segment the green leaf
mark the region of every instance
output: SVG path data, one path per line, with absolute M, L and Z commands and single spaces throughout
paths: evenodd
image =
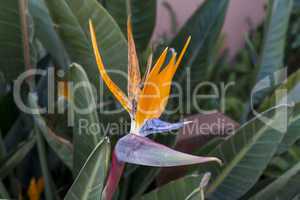
M 277 200 L 284 200 L 291 199 L 299 195 L 300 185 L 300 174 L 296 174 L 298 175 L 293 176 L 288 182 L 277 194 Z M 295 200 L 297 200 L 296 198 Z
M 200 148 L 193 152 L 193 155 L 202 156 L 209 154 L 213 150 L 220 144 L 225 141 L 225 139 L 220 137 L 214 137 Z M 188 173 L 190 174 L 193 173 L 200 168 L 199 167 L 198 165 L 190 165 L 192 166 L 188 166 L 187 174 Z
M 134 195 L 132 199 L 136 199 L 142 195 L 147 189 L 155 179 L 158 175 L 160 171 L 160 168 L 151 167 L 139 166 L 138 166 L 130 176 L 130 177 L 134 177 L 131 184 L 132 185 L 136 186 L 133 191 L 134 191 Z
M 1 181 L 0 182 L 0 198 L 7 199 L 11 199 L 7 190 L 5 187 L 4 183 Z
M 299 200 L 300 198 L 300 194 L 298 194 L 294 196 L 292 200 Z
M 265 78 L 271 78 L 267 76 L 272 76 L 274 72 L 284 67 L 283 63 L 284 59 L 284 51 L 285 47 L 286 35 L 288 27 L 290 15 L 292 10 L 293 0 L 284 0 L 286 1 L 278 0 L 270 0 L 268 16 L 268 19 L 265 25 L 264 39 L 259 63 L 258 64 L 260 67 L 259 71 L 257 75 L 257 84 L 263 84 L 258 81 L 262 81 Z M 253 104 L 256 105 L 261 102 L 268 92 L 272 91 L 272 87 L 270 87 L 257 92 L 253 97 Z
M 0 163 L 0 178 L 5 178 L 9 173 L 12 170 L 19 165 L 22 160 L 24 159 L 33 147 L 35 143 L 35 138 L 32 134 L 27 140 L 18 145 L 17 149 L 13 152 L 7 155 L 7 157 L 1 160 Z
M 299 9 L 300 7 L 300 0 L 295 0 L 295 7 Z
M 202 6 L 198 8 L 183 27 L 178 34 L 173 40 L 170 46 L 174 47 L 178 52 L 183 46 L 188 37 L 191 36 L 191 43 L 186 53 L 175 77 L 175 81 L 180 83 L 184 83 L 188 71 L 193 72 L 190 75 L 191 87 L 198 83 L 202 80 L 206 80 L 205 74 L 209 71 L 208 67 L 210 64 L 215 53 L 214 51 L 223 26 L 224 20 L 228 5 L 229 0 L 207 0 Z
M 291 146 L 298 140 L 300 139 L 299 129 L 300 127 L 300 100 L 299 96 L 300 88 L 300 69 L 289 76 L 285 82 L 275 90 L 272 96 L 264 100 L 259 109 L 261 111 L 265 110 L 273 106 L 275 106 L 281 103 L 282 103 L 283 99 L 287 97 L 287 102 L 285 103 L 291 104 L 295 104 L 295 105 L 287 132 L 284 137 L 280 145 L 277 153 L 280 154 L 286 152 L 289 148 Z
M 70 64 L 68 58 L 68 56 L 61 41 L 54 28 L 54 25 L 47 8 L 45 5 L 44 0 L 29 0 L 29 11 L 33 19 L 34 23 L 35 34 L 36 36 L 41 42 L 46 49 L 54 59 L 57 64 L 62 68 L 66 68 Z
M 199 186 L 190 194 L 188 196 L 185 200 L 205 200 L 204 190 L 208 183 L 210 179 L 211 175 L 211 173 L 207 172 L 209 173 L 205 173 L 202 178 Z
M 0 132 L 0 160 L 4 158 L 7 154 L 7 152 L 5 146 L 4 140 L 3 137 L 1 129 Z
M 215 137 L 213 138 L 205 144 L 199 149 L 198 149 L 192 154 L 200 156 L 202 155 L 205 155 L 212 151 L 212 150 L 216 148 L 216 146 L 225 141 L 227 139 L 219 137 Z
M 3 73 L 0 72 L 0 102 L 2 102 L 3 97 L 7 94 L 8 90 L 7 89 L 7 84 Z
M 21 25 L 19 11 L 19 5 L 18 0 L 12 0 L 8 1 L 2 1 L 0 8 L 0 47 L 1 45 L 0 52 L 0 70 L 4 73 L 6 80 L 12 80 L 16 78 L 24 69 L 23 49 L 22 36 Z
M 150 40 L 155 26 L 156 14 L 156 0 L 109 0 L 105 2 L 105 7 L 113 17 L 119 25 L 124 34 L 127 35 L 127 2 L 130 2 L 130 9 L 132 21 L 133 33 L 137 49 L 140 53 L 146 48 Z
M 164 199 L 181 200 L 185 199 L 195 188 L 199 187 L 199 185 L 201 181 L 202 176 L 198 175 L 195 175 L 191 176 L 187 176 L 182 178 L 175 181 L 173 181 L 157 189 L 146 194 L 140 198 L 137 199 L 146 200 L 159 200 Z
M 285 106 L 278 106 L 263 113 L 247 123 L 238 130 L 234 135 L 224 142 L 216 147 L 209 155 L 213 155 L 224 161 L 224 166 L 220 167 L 212 163 L 204 167 L 201 171 L 211 171 L 213 176 L 212 182 L 207 189 L 207 194 L 209 199 L 228 199 L 232 200 L 237 199 L 243 195 L 256 183 L 276 151 L 279 144 L 284 136 L 287 123 L 285 125 L 284 120 L 289 112 L 289 109 Z M 264 120 L 269 119 L 268 122 Z
M 35 135 L 37 143 L 37 147 L 38 151 L 39 159 L 41 167 L 42 174 L 45 181 L 45 199 L 48 200 L 52 200 L 57 199 L 54 194 L 55 194 L 54 190 L 55 191 L 52 178 L 50 173 L 47 160 L 47 156 L 46 152 L 45 147 L 46 146 L 41 133 L 39 129 L 36 127 L 34 127 Z
M 86 162 L 80 171 L 76 179 L 66 195 L 65 200 L 72 200 L 76 199 L 85 200 L 101 200 L 101 196 L 102 192 L 105 182 L 104 183 L 109 166 L 110 152 L 110 144 L 108 138 L 105 139 L 98 143 L 95 148 L 88 157 Z
M 74 154 L 74 162 L 73 171 L 75 176 L 76 176 L 86 161 L 87 158 L 93 150 L 98 143 L 104 138 L 104 134 L 100 132 L 100 124 L 97 113 L 96 108 L 97 107 L 95 99 L 93 95 L 93 91 L 88 78 L 83 68 L 76 64 L 72 64 L 69 69 L 67 73 L 68 80 L 71 82 L 73 87 L 70 88 L 70 92 L 72 116 L 74 114 L 74 122 L 73 134 Z
M 247 193 L 240 198 L 241 199 L 243 200 L 250 199 L 250 197 L 251 197 L 261 190 L 273 181 L 274 181 L 274 178 L 263 178 L 261 179 L 257 182 L 255 184 Z
M 300 127 L 300 110 L 299 108 L 300 104 L 298 105 L 297 105 L 293 111 L 292 117 L 287 132 L 282 141 L 278 149 L 277 154 L 281 154 L 287 151 L 296 141 L 300 139 L 299 129 Z
M 36 114 L 32 115 L 34 119 L 34 122 L 41 132 L 43 136 L 49 145 L 56 154 L 63 162 L 65 164 L 70 168 L 68 169 L 72 169 L 73 163 L 73 145 L 67 140 L 59 136 L 52 131 L 47 125 L 43 117 L 39 114 Z M 33 94 L 29 94 L 29 103 L 32 109 L 38 109 L 36 98 Z
M 6 149 L 4 144 L 4 140 L 3 139 L 1 129 L 0 132 L 0 159 L 1 161 L 4 157 L 5 159 L 5 157 L 7 153 L 6 154 Z M 5 187 L 4 183 L 3 182 L 1 178 L 0 180 L 0 198 L 4 198 L 7 199 L 11 198 L 9 196 L 9 194 L 6 188 Z
M 200 188 L 196 188 L 191 194 L 189 194 L 187 198 L 184 199 L 186 200 L 205 200 L 204 193 L 204 191 Z
M 292 44 L 292 48 L 296 49 L 300 47 L 300 35 L 297 35 L 295 40 Z
M 101 85 L 99 83 L 100 77 L 94 56 L 90 38 L 90 33 L 88 29 L 88 22 L 90 18 L 94 25 L 102 58 L 105 65 L 108 70 L 114 70 L 114 74 L 111 74 L 111 78 L 125 91 L 127 81 L 127 77 L 121 76 L 122 75 L 127 74 L 127 45 L 126 40 L 117 24 L 104 8 L 102 7 L 100 3 L 95 0 L 87 0 L 83 1 L 79 0 L 45 0 L 53 20 L 56 25 L 56 29 L 59 34 L 70 57 L 71 62 L 75 62 L 84 67 L 89 79 L 94 86 L 99 89 Z
M 282 189 L 289 181 L 291 179 L 300 172 L 300 162 L 299 162 L 296 164 L 290 169 L 283 174 L 270 184 L 256 194 L 250 199 L 257 200 L 270 200 L 277 199 L 278 192 L 280 194 Z

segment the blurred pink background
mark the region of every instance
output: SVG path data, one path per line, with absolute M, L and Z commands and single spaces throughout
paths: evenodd
M 225 36 L 225 45 L 229 50 L 229 56 L 232 58 L 240 48 L 242 48 L 244 44 L 244 36 L 246 32 L 254 28 L 262 22 L 264 18 L 265 9 L 264 8 L 267 0 L 230 0 L 229 8 L 228 11 L 223 29 Z M 184 24 L 197 8 L 205 0 L 158 0 L 158 8 L 156 25 L 153 36 L 152 41 L 158 41 L 161 36 L 165 34 L 168 38 L 172 38 L 176 33 L 171 31 L 171 20 L 169 12 L 163 4 L 165 1 L 169 4 L 176 15 L 177 23 L 177 32 L 183 24 Z

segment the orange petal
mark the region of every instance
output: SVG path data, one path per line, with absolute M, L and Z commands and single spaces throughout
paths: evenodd
M 66 81 L 59 81 L 58 84 L 58 95 L 59 97 L 63 97 L 64 99 L 69 100 L 70 96 L 69 88 L 68 86 L 68 82 Z
M 131 21 L 130 17 L 128 17 L 127 26 L 128 46 L 128 97 L 131 102 L 134 100 L 137 101 L 138 96 L 140 92 L 141 75 L 140 74 L 139 63 L 136 51 L 134 40 L 132 32 Z
M 71 98 L 71 91 L 70 93 L 69 88 L 68 81 L 60 81 L 58 82 L 57 91 L 58 97 L 60 97 L 64 99 L 66 101 L 67 101 L 71 100 L 72 96 Z
M 172 81 L 173 78 L 176 70 L 176 67 L 174 66 L 176 57 L 176 53 L 173 53 L 172 57 L 170 61 L 163 71 L 162 70 L 159 74 L 153 81 L 159 88 L 160 93 L 159 94 L 159 98 L 153 100 L 150 107 L 153 111 L 157 110 L 156 111 L 153 115 L 147 116 L 148 119 L 157 118 L 159 118 L 165 109 L 170 93 Z
M 40 177 L 37 182 L 37 187 L 39 192 L 42 193 L 44 190 L 45 186 L 45 182 L 43 177 Z
M 172 78 L 174 73 L 173 72 L 174 65 L 175 63 L 176 55 L 174 52 L 170 61 L 163 71 L 157 74 L 155 73 L 150 73 L 144 85 L 138 104 L 136 116 L 137 125 L 140 126 L 148 119 L 159 118 L 165 108 L 170 93 L 171 83 Z
M 161 68 L 165 61 L 167 55 L 168 49 L 168 47 L 166 47 L 159 58 L 158 59 L 156 63 L 152 69 L 148 76 L 153 76 L 154 74 L 158 74 Z M 146 79 L 147 81 L 147 76 Z
M 189 37 L 177 61 L 175 62 L 176 57 L 176 53 L 174 52 L 168 64 L 164 69 L 160 71 L 162 65 L 165 59 L 167 53 L 166 49 L 162 54 L 156 64 L 151 71 L 146 80 L 138 102 L 136 117 L 136 122 L 138 127 L 142 126 L 145 121 L 149 119 L 158 118 L 163 112 L 167 104 L 171 89 L 172 80 L 179 65 L 182 59 L 184 54 L 186 51 L 192 37 Z
M 144 83 L 150 72 L 152 64 L 153 54 L 151 53 L 148 58 L 147 61 L 147 66 L 146 71 L 143 77 L 142 82 L 143 83 Z
M 106 71 L 101 57 L 99 51 L 97 43 L 96 36 L 91 20 L 89 20 L 89 24 L 92 42 L 94 52 L 95 56 L 99 71 L 103 79 L 107 86 L 121 104 L 130 114 L 131 111 L 131 103 L 119 87 L 111 80 Z
M 191 40 L 191 36 L 189 36 L 180 54 L 177 60 L 175 65 L 176 67 L 177 68 L 182 60 L 183 57 L 189 45 Z
M 45 186 L 44 181 L 45 180 L 41 177 L 36 183 L 36 179 L 34 178 L 31 179 L 29 187 L 27 193 L 30 200 L 39 200 L 43 191 Z

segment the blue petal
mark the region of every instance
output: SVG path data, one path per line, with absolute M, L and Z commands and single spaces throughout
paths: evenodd
M 182 122 L 172 123 L 166 122 L 159 119 L 150 119 L 149 121 L 148 119 L 139 131 L 139 134 L 143 136 L 146 136 L 155 133 L 159 133 L 168 132 L 174 130 L 176 130 L 182 128 L 185 124 L 190 123 L 191 123 L 190 121 L 186 122 Z

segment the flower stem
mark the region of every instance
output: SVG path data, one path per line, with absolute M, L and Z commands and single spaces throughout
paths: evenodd
M 102 194 L 102 199 L 107 200 L 111 200 L 113 197 L 113 195 L 116 191 L 118 187 L 119 182 L 123 173 L 125 165 L 125 163 L 118 160 L 115 154 L 115 151 L 113 151 L 112 156 L 112 162 L 107 180 L 107 181 Z

